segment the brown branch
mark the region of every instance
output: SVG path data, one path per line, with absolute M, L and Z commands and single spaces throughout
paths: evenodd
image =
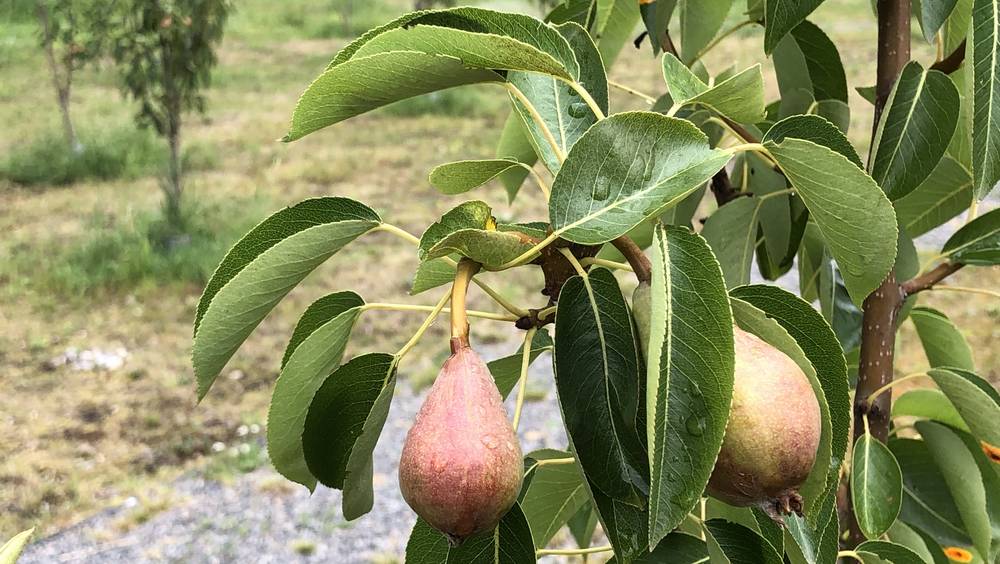
M 905 296 L 892 271 L 882 283 L 863 303 L 862 332 L 859 365 L 859 373 L 854 403 L 854 440 L 865 434 L 865 427 L 859 423 L 863 417 L 867 417 L 871 435 L 884 443 L 887 439 L 890 420 L 891 394 L 880 394 L 871 404 L 865 399 L 893 379 L 894 352 L 896 321 Z M 875 115 L 872 136 L 873 140 L 881 114 L 899 74 L 910 59 L 910 0 L 878 0 L 878 47 Z M 847 508 L 850 548 L 866 539 L 858 526 L 852 505 Z
M 725 167 L 713 176 L 710 182 L 710 187 L 718 206 L 720 207 L 737 198 L 741 193 L 733 186 Z
M 966 46 L 966 42 L 964 39 L 959 46 L 949 55 L 945 58 L 934 63 L 930 68 L 932 70 L 937 70 L 949 74 L 957 70 L 961 65 L 965 58 Z
M 642 250 L 628 235 L 623 235 L 611 241 L 617 250 L 625 257 L 632 268 L 639 282 L 650 282 L 651 278 L 651 263 Z
M 962 268 L 963 264 L 948 262 L 939 265 L 930 271 L 920 276 L 914 278 L 901 284 L 900 287 L 904 295 L 907 296 L 930 289 L 935 285 Z

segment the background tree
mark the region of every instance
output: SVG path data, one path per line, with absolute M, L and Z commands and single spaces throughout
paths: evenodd
M 100 56 L 106 44 L 109 10 L 112 4 L 105 0 L 38 0 L 35 9 L 40 29 L 39 40 L 45 53 L 62 118 L 62 124 L 68 144 L 75 153 L 82 152 L 82 146 L 78 138 L 70 113 L 70 99 L 74 72 L 87 62 Z
M 231 3 L 226 0 L 126 0 L 117 4 L 120 22 L 111 52 L 120 69 L 125 91 L 138 101 L 140 108 L 136 118 L 140 125 L 153 127 L 158 134 L 166 138 L 169 146 L 169 156 L 166 181 L 162 183 L 167 218 L 175 227 L 182 224 L 181 198 L 183 190 L 181 152 L 181 137 L 183 114 L 186 110 L 204 111 L 205 100 L 202 91 L 210 84 L 211 72 L 217 61 L 215 50 L 222 38 Z

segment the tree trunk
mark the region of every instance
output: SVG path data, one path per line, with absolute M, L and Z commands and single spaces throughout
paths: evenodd
M 164 188 L 165 198 L 165 214 L 168 221 L 175 227 L 180 227 L 183 222 L 183 215 L 181 209 L 182 185 L 182 175 L 180 153 L 180 123 L 179 115 L 176 119 L 170 118 L 170 127 L 168 133 L 169 154 L 168 177 Z
M 69 106 L 72 77 L 72 61 L 69 54 L 64 61 L 64 65 L 61 67 L 55 53 L 54 38 L 50 24 L 48 9 L 43 2 L 38 2 L 36 11 L 41 29 L 43 48 L 51 74 L 54 87 L 56 91 L 58 104 L 60 109 L 63 127 L 67 142 L 73 152 L 77 154 L 82 153 L 82 145 L 79 141 L 71 118 Z
M 894 351 L 896 323 L 904 296 L 894 274 L 890 273 L 880 287 L 867 297 L 863 304 L 862 337 L 860 352 L 859 374 L 854 401 L 854 440 L 864 434 L 863 418 L 867 417 L 871 435 L 885 443 L 889 429 L 891 402 L 891 392 L 882 393 L 869 404 L 868 396 L 893 380 Z M 875 116 L 873 138 L 886 102 L 901 71 L 910 58 L 910 0 L 878 0 L 878 51 Z M 858 526 L 853 507 L 849 503 L 847 513 L 851 547 L 865 540 Z

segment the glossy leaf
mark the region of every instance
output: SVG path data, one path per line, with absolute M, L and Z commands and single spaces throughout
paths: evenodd
M 971 174 L 965 167 L 949 155 L 945 155 L 926 179 L 910 193 L 894 201 L 895 208 L 900 227 L 912 236 L 916 237 L 925 233 L 955 217 L 969 208 L 973 198 L 973 186 Z
M 838 513 L 836 507 L 836 496 L 830 495 L 825 498 L 821 508 L 817 514 L 814 523 L 796 514 L 785 517 L 786 531 L 787 537 L 785 543 L 786 553 L 793 564 L 833 564 L 837 563 L 839 544 L 839 526 Z
M 489 159 L 485 160 L 470 160 L 448 163 L 434 167 L 429 176 L 429 181 L 436 189 L 445 194 L 451 195 L 463 193 L 480 186 L 500 176 L 514 168 L 523 168 L 522 163 L 512 159 Z
M 995 0 L 974 0 L 971 17 L 972 24 L 969 39 L 969 56 L 973 68 L 972 109 L 972 166 L 976 196 L 981 199 L 989 193 L 1000 179 L 1000 38 L 997 33 L 1000 22 L 1000 7 Z
M 892 402 L 892 417 L 913 417 L 924 418 L 940 422 L 964 431 L 969 431 L 968 427 L 957 410 L 944 393 L 939 390 L 930 388 L 918 388 L 906 391 Z
M 606 495 L 637 506 L 642 504 L 642 492 L 645 488 L 645 451 L 637 423 L 642 402 L 638 345 L 633 336 L 631 317 L 618 284 L 610 271 L 599 267 L 585 278 L 577 276 L 570 278 L 562 288 L 556 318 L 556 334 L 554 356 L 556 386 L 566 428 L 574 446 L 577 457 L 591 482 Z
M 708 218 L 700 235 L 709 243 L 723 270 L 726 286 L 730 288 L 746 284 L 750 281 L 750 267 L 757 241 L 759 225 L 758 221 L 760 210 L 759 200 L 752 197 L 740 197 L 722 206 Z
M 370 31 L 341 50 L 327 68 L 302 95 L 293 114 L 291 127 L 284 140 L 292 141 L 317 130 L 395 101 L 464 84 L 503 81 L 497 70 L 538 72 L 574 80 L 579 77 L 579 66 L 570 47 L 557 31 L 528 16 L 473 8 L 455 8 L 445 10 L 411 13 Z
M 405 558 L 407 564 L 531 564 L 536 563 L 535 552 L 529 526 L 519 505 L 515 504 L 503 518 L 495 530 L 481 533 L 466 540 L 457 547 L 450 547 L 447 537 L 431 527 L 422 519 L 418 519 L 411 533 L 406 547 Z
M 878 287 L 892 268 L 896 254 L 897 227 L 892 205 L 871 178 L 843 155 L 809 141 L 786 137 L 780 144 L 769 140 L 765 146 L 774 157 L 809 210 L 811 216 L 818 226 L 833 256 L 841 268 L 847 290 L 855 303 L 860 304 L 869 293 Z
M 498 140 L 495 154 L 500 159 L 518 161 L 526 166 L 509 169 L 499 175 L 499 179 L 506 189 L 508 197 L 508 202 L 513 202 L 524 181 L 530 173 L 529 169 L 537 162 L 538 157 L 526 130 L 526 124 L 516 110 L 512 110 L 505 121 Z
M 437 221 L 429 226 L 422 235 L 418 247 L 417 254 L 421 261 L 428 260 L 431 249 L 450 235 L 458 231 L 468 229 L 476 229 L 483 230 L 495 225 L 492 214 L 492 209 L 487 203 L 477 200 L 472 200 L 458 205 L 447 212 Z
M 828 120 L 818 115 L 805 114 L 792 116 L 781 120 L 771 126 L 763 137 L 763 141 L 782 142 L 787 138 L 803 139 L 828 148 L 846 157 L 859 168 L 864 169 L 860 156 L 841 130 Z
M 901 545 L 886 541 L 874 540 L 869 540 L 857 546 L 855 550 L 861 555 L 865 564 L 925 564 L 919 556 L 911 550 Z
M 427 252 L 426 259 L 433 259 L 456 254 L 467 257 L 481 264 L 483 268 L 488 270 L 497 269 L 519 257 L 533 247 L 533 241 L 523 234 L 511 231 L 488 229 L 461 229 L 451 233 L 438 242 Z
M 847 365 L 837 338 L 831 327 L 811 305 L 789 292 L 772 285 L 752 285 L 736 288 L 730 292 L 732 296 L 748 303 L 759 309 L 785 329 L 813 365 L 829 410 L 831 427 L 831 442 L 830 477 L 834 480 L 846 455 L 851 423 L 851 411 L 850 390 L 847 378 Z
M 956 408 L 974 435 L 981 440 L 995 446 L 1000 445 L 1000 427 L 996 423 L 1000 418 L 1000 394 L 990 383 L 971 372 L 956 368 L 938 368 L 927 372 Z
M 594 487 L 593 483 L 588 478 L 588 485 L 594 505 L 597 510 L 601 526 L 612 546 L 616 555 L 621 561 L 629 562 L 648 552 L 648 512 L 626 503 L 612 499 Z
M 645 219 L 663 212 L 697 189 L 723 167 L 730 157 L 728 153 L 710 148 L 706 136 L 689 122 L 649 112 L 627 112 L 613 115 L 591 127 L 573 147 L 554 182 L 549 207 L 549 214 L 553 229 L 565 239 L 582 244 L 597 244 L 609 241 L 627 232 Z
M 629 561 L 633 564 L 660 564 L 667 562 L 674 564 L 706 564 L 709 560 L 707 544 L 699 538 L 682 532 L 672 532 L 662 539 L 653 551 L 638 555 Z M 615 564 L 623 561 L 614 556 L 607 564 Z
M 915 307 L 910 314 L 910 318 L 915 326 L 929 363 L 931 367 L 943 367 L 952 366 L 969 370 L 975 370 L 971 349 L 959 330 L 942 312 L 926 307 Z
M 893 524 L 888 531 L 886 535 L 890 541 L 908 548 L 918 555 L 925 564 L 934 564 L 936 561 L 934 555 L 928 547 L 927 543 L 919 533 L 901 521 L 897 520 Z M 935 546 L 937 550 L 941 549 Z
M 995 209 L 980 216 L 968 223 L 951 236 L 942 249 L 942 254 L 946 255 L 953 261 L 965 264 L 986 266 L 1000 264 L 1000 209 Z
M 606 69 L 614 63 L 625 44 L 629 43 L 634 38 L 634 31 L 640 19 L 640 13 L 638 4 L 629 0 L 614 0 L 613 4 L 603 29 L 597 39 L 597 45 Z
M 593 506 L 593 502 L 588 500 L 567 523 L 567 527 L 577 544 L 580 548 L 586 548 L 590 546 L 593 537 L 598 523 L 598 515 Z
M 971 14 L 973 5 L 973 0 L 958 0 L 955 4 L 954 8 L 942 27 L 944 53 L 948 54 L 952 53 L 959 48 L 966 48 L 963 44 L 969 35 Z
M 957 0 L 921 0 L 920 5 L 920 20 L 923 33 L 926 40 L 934 44 L 936 35 L 950 15 L 955 7 Z
M 903 479 L 903 500 L 899 518 L 908 524 L 931 535 L 936 541 L 944 546 L 971 546 L 971 542 L 964 530 L 960 514 L 946 487 L 944 479 L 937 467 L 927 445 L 922 441 L 911 439 L 890 439 L 887 444 L 901 467 Z
M 782 564 L 782 558 L 766 540 L 757 533 L 750 529 L 741 525 L 718 519 L 706 521 L 705 528 L 709 534 L 708 549 L 712 563 L 729 564 Z
M 247 233 L 226 255 L 207 284 L 198 306 L 195 323 L 193 362 L 200 399 L 205 396 L 219 373 L 242 343 L 277 303 L 316 267 L 360 235 L 378 226 L 382 221 L 375 212 L 362 204 L 345 198 L 326 197 L 306 200 L 276 213 Z
M 431 289 L 450 283 L 454 280 L 456 269 L 455 264 L 444 258 L 422 261 L 418 266 L 411 283 L 410 295 L 416 295 L 425 291 Z
M 0 546 L 0 564 L 15 564 L 34 531 L 34 528 L 20 532 Z
M 819 27 L 808 21 L 803 20 L 786 36 L 777 44 L 773 54 L 774 63 L 779 89 L 783 98 L 782 105 L 784 110 L 789 113 L 799 108 L 789 107 L 785 98 L 792 97 L 796 91 L 808 92 L 814 101 L 836 100 L 847 103 L 848 93 L 846 76 L 837 47 Z
M 941 473 L 950 492 L 961 517 L 966 532 L 973 541 L 974 545 L 981 554 L 989 554 L 991 541 L 991 525 L 986 503 L 986 493 L 982 477 L 975 459 L 960 437 L 944 426 L 930 421 L 918 421 L 915 426 L 925 442 Z
M 887 531 L 899 514 L 902 498 L 902 477 L 900 467 L 889 449 L 877 439 L 866 433 L 858 438 L 854 446 L 851 470 L 851 489 L 852 502 L 859 528 L 868 539 L 877 539 Z
M 822 314 L 832 327 L 844 351 L 850 351 L 857 348 L 860 344 L 862 315 L 860 308 L 853 303 L 844 284 L 841 272 L 833 262 L 826 248 L 825 257 L 820 273 L 819 284 L 819 300 Z
M 803 21 L 821 4 L 823 0 L 765 0 L 765 7 L 766 12 L 765 19 L 766 23 L 764 43 L 764 52 L 770 54 L 784 37 Z
M 491 361 L 487 365 L 502 397 L 506 398 L 516 385 L 520 377 L 523 355 L 523 343 L 514 354 L 506 357 Z M 531 346 L 531 350 L 529 354 L 529 362 L 533 362 L 541 353 L 552 349 L 553 343 L 551 338 L 544 328 L 535 333 Z
M 687 64 L 691 63 L 712 40 L 719 31 L 725 21 L 734 0 L 699 0 L 695 1 L 685 0 L 680 3 L 679 15 L 680 23 L 680 50 L 682 58 Z
M 388 415 L 396 380 L 396 364 L 393 355 L 381 353 L 371 353 L 354 358 L 329 375 L 314 396 L 304 423 L 301 446 L 310 473 L 326 486 L 343 490 L 342 505 L 345 519 L 352 520 L 369 512 L 373 505 L 373 452 Z
M 364 301 L 360 296 L 353 292 L 348 291 L 329 294 L 317 300 L 309 306 L 300 318 L 295 327 L 287 345 L 280 366 L 284 368 L 295 349 L 310 335 L 325 324 L 347 310 L 363 305 Z
M 664 77 L 675 105 L 680 107 L 693 105 L 702 106 L 737 122 L 756 123 L 764 118 L 764 88 L 760 65 L 753 66 L 729 78 L 720 81 L 711 87 L 703 82 L 672 54 L 665 53 L 662 60 Z
M 596 123 L 597 118 L 577 92 L 564 82 L 552 76 L 533 72 L 509 72 L 506 79 L 521 91 L 539 115 L 559 147 L 561 155 L 565 155 L 589 127 Z M 579 82 L 584 85 L 604 113 L 608 113 L 608 88 L 605 70 L 598 50 L 589 34 L 577 23 L 565 23 L 555 27 L 574 51 L 580 66 Z M 530 141 L 549 170 L 556 174 L 562 164 L 540 126 L 536 122 L 527 106 L 511 94 L 511 100 L 515 110 L 520 114 Z
M 555 535 L 590 499 L 579 468 L 576 464 L 560 464 L 556 465 L 544 465 L 537 467 L 520 503 L 521 507 L 529 524 L 536 548 L 544 548 Z M 535 460 L 572 457 L 571 453 L 547 449 L 526 455 Z
M 897 199 L 910 193 L 928 177 L 944 154 L 956 128 L 960 107 L 959 92 L 947 75 L 935 70 L 924 70 L 917 62 L 911 62 L 904 67 L 886 104 L 873 142 L 871 175 L 891 199 Z
M 650 343 L 647 358 L 646 441 L 648 445 L 650 470 L 649 543 L 651 548 L 678 525 L 698 501 L 708 481 L 724 437 L 732 396 L 734 364 L 732 318 L 721 271 L 704 239 L 684 228 L 659 225 L 655 230 L 651 256 L 653 267 L 651 297 Z

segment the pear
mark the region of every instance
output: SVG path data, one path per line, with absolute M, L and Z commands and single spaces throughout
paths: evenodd
M 751 334 L 734 327 L 735 371 L 732 407 L 723 444 L 707 488 L 708 493 L 714 497 L 735 506 L 758 506 L 776 520 L 792 512 L 801 513 L 802 499 L 797 490 L 806 480 L 814 464 L 821 433 L 821 413 L 816 396 L 808 378 L 793 360 L 771 345 Z
M 522 452 L 499 393 L 486 365 L 465 339 L 453 338 L 452 354 L 444 364 L 405 440 L 399 467 L 399 481 L 402 495 L 411 508 L 430 525 L 445 534 L 454 546 L 476 533 L 493 529 L 518 498 L 523 476 Z
M 646 356 L 648 352 L 649 340 L 651 321 L 651 286 L 649 282 L 641 281 L 632 293 L 632 313 L 637 335 L 643 355 Z

